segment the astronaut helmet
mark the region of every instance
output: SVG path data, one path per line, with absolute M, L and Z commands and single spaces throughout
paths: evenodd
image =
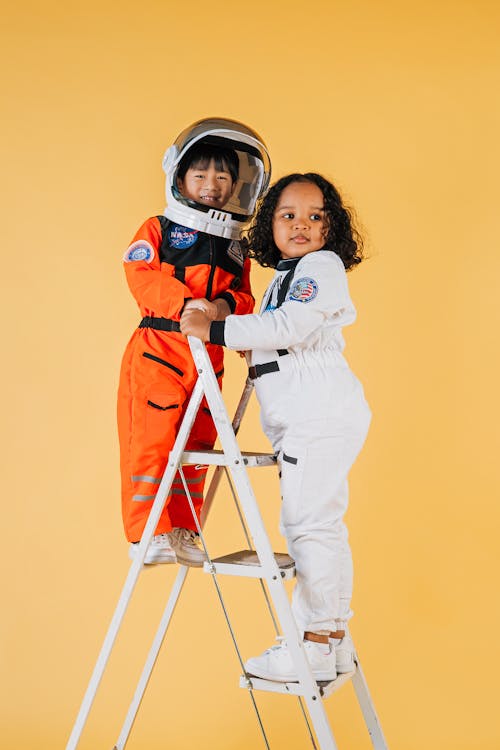
M 235 120 L 214 117 L 197 121 L 184 130 L 167 150 L 163 160 L 163 168 L 166 174 L 166 195 L 167 205 L 163 214 L 172 221 L 194 229 L 218 236 L 239 240 L 241 232 L 254 213 L 257 201 L 267 190 L 271 175 L 271 164 L 266 145 L 255 131 Z M 225 204 L 218 207 L 204 204 L 182 194 L 178 186 L 190 166 L 208 167 L 209 158 L 214 158 L 215 168 L 230 172 L 232 180 L 232 189 Z

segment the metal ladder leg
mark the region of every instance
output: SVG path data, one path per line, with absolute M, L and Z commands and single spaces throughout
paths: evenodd
M 147 549 L 152 539 L 176 472 L 176 468 L 179 462 L 203 395 L 202 383 L 198 380 L 193 391 L 184 419 L 182 423 L 168 464 L 149 515 L 136 555 L 132 563 L 104 641 L 77 717 L 65 750 L 75 750 L 79 741 L 85 725 L 98 688 L 104 673 L 125 614 L 139 576 L 142 570 Z
M 375 750 L 388 750 L 387 744 L 375 709 L 361 665 L 356 656 L 356 670 L 352 680 L 353 686 L 364 718 L 374 749 Z
M 243 458 L 237 443 L 204 345 L 199 341 L 190 337 L 189 341 L 192 353 L 212 416 L 216 425 L 220 441 L 250 530 L 261 565 L 265 572 L 270 594 L 279 617 L 299 678 L 305 700 L 322 750 L 338 750 L 326 715 L 317 684 L 313 678 L 294 619 L 278 566 L 274 557 L 248 476 Z
M 169 624 L 189 570 L 188 566 L 181 566 L 168 600 L 167 604 L 141 675 L 118 739 L 113 750 L 123 750 L 127 742 L 157 659 L 168 629 Z M 203 528 L 214 500 L 222 475 L 222 467 L 217 466 L 213 475 L 203 504 L 201 515 L 201 527 Z M 236 411 L 232 424 L 233 429 L 236 435 L 247 406 L 253 387 L 246 384 Z
M 299 694 L 304 697 L 321 750 L 336 750 L 335 740 L 324 709 L 318 685 L 313 678 L 293 616 L 288 598 L 258 507 L 234 433 L 231 429 L 223 401 L 204 346 L 196 340 L 189 339 L 191 349 L 211 412 L 215 422 L 224 454 L 228 458 L 227 465 L 243 509 L 243 513 L 252 537 L 270 594 L 281 624 L 299 679 Z M 375 750 L 387 750 L 387 746 L 359 661 L 352 677 L 356 694 Z M 252 677 L 245 674 L 246 686 L 252 689 Z M 283 692 L 271 684 L 267 689 Z M 335 688 L 327 689 L 324 694 L 328 696 Z M 345 675 L 340 677 L 339 684 L 349 677 Z M 305 716 L 309 732 L 310 727 Z
M 181 566 L 175 581 L 159 626 L 140 678 L 118 739 L 113 750 L 122 750 L 124 749 L 129 736 L 158 656 L 179 597 L 186 579 L 189 569 L 187 566 Z

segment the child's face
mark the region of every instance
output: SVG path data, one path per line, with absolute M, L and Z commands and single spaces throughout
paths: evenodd
M 324 200 L 322 192 L 316 184 L 307 182 L 295 182 L 288 185 L 281 193 L 273 217 L 273 237 L 283 259 L 298 258 L 322 248 L 324 244 L 328 228 L 324 208 Z
M 183 179 L 177 178 L 177 187 L 183 196 L 199 203 L 220 209 L 228 202 L 234 190 L 234 185 L 230 173 L 224 170 L 223 171 L 217 170 L 213 158 L 207 166 L 197 167 L 192 166 L 188 169 Z

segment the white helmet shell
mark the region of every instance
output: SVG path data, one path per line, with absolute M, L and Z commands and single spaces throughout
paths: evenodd
M 163 168 L 166 173 L 166 196 L 167 204 L 164 213 L 170 220 L 188 227 L 211 234 L 232 239 L 239 239 L 242 230 L 248 222 L 254 212 L 257 201 L 267 190 L 271 175 L 271 165 L 269 155 L 265 144 L 257 133 L 238 121 L 222 118 L 208 118 L 196 122 L 182 132 L 173 145 L 168 148 L 163 158 Z M 200 143 L 234 149 L 239 159 L 239 174 L 232 196 L 223 209 L 215 209 L 198 203 L 181 195 L 177 188 L 177 174 L 180 162 L 193 146 Z

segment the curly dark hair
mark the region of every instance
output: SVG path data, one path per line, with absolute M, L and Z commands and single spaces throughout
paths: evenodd
M 354 225 L 352 210 L 345 206 L 339 193 L 333 184 L 317 173 L 293 173 L 278 180 L 270 189 L 261 202 L 259 208 L 247 235 L 246 244 L 249 256 L 254 259 L 262 266 L 275 268 L 281 258 L 281 254 L 273 239 L 273 218 L 280 195 L 287 186 L 295 182 L 308 182 L 317 185 L 323 194 L 325 215 L 328 229 L 323 249 L 335 252 L 342 260 L 347 271 L 358 264 L 363 260 L 363 240 Z

